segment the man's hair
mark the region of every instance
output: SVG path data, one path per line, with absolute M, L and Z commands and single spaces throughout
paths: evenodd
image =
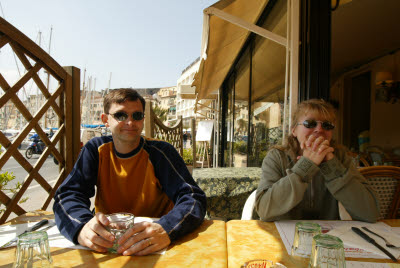
M 135 90 L 130 88 L 124 88 L 120 89 L 116 89 L 109 92 L 104 98 L 103 105 L 104 109 L 104 113 L 108 114 L 111 106 L 114 103 L 118 103 L 118 104 L 122 103 L 126 101 L 134 101 L 138 100 L 142 103 L 143 111 L 144 113 L 145 109 L 145 101 L 143 97 Z

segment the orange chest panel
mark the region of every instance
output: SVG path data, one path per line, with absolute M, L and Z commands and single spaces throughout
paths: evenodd
M 118 158 L 113 152 L 111 144 L 108 144 L 104 147 L 99 148 L 99 168 L 97 182 L 96 202 L 95 202 L 96 212 L 110 213 L 119 212 L 128 212 L 132 213 L 136 216 L 161 217 L 170 211 L 173 207 L 173 203 L 163 191 L 159 181 L 156 177 L 152 163 L 150 162 L 148 153 L 144 150 L 139 151 L 136 155 L 128 158 Z

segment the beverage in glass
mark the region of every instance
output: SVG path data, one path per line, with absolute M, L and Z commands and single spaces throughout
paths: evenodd
M 121 213 L 117 213 L 109 214 L 105 215 L 109 221 L 109 225 L 105 227 L 107 230 L 114 235 L 115 239 L 112 247 L 108 249 L 108 252 L 113 253 L 117 253 L 117 250 L 119 246 L 118 243 L 119 238 L 129 229 L 133 226 L 134 222 L 134 215 L 130 213 L 126 213 L 122 212 Z

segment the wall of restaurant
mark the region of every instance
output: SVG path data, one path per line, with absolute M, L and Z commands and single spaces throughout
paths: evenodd
M 400 122 L 399 118 L 400 112 L 400 98 L 394 104 L 376 100 L 376 88 L 375 81 L 376 73 L 379 72 L 386 71 L 391 73 L 394 81 L 400 81 L 400 50 L 395 53 L 381 58 L 375 61 L 370 64 L 372 76 L 371 83 L 371 113 L 370 144 L 377 145 L 382 147 L 387 150 L 400 145 Z
M 397 52 L 387 55 L 372 61 L 346 73 L 336 78 L 330 90 L 331 94 L 331 99 L 337 102 L 339 107 L 338 112 L 338 116 L 337 129 L 335 129 L 335 136 L 339 143 L 343 143 L 345 139 L 343 136 L 343 130 L 347 121 L 349 120 L 348 115 L 344 110 L 346 103 L 346 97 L 345 90 L 352 90 L 346 86 L 346 82 L 359 75 L 366 72 L 370 72 L 371 76 L 371 83 L 370 88 L 371 92 L 370 119 L 370 145 L 376 145 L 381 147 L 386 150 L 389 150 L 396 146 L 400 146 L 400 122 L 399 118 L 400 110 L 400 98 L 393 103 L 393 100 L 388 102 L 384 101 L 377 96 L 378 88 L 376 78 L 377 73 L 382 72 L 390 72 L 394 81 L 400 81 L 400 49 Z

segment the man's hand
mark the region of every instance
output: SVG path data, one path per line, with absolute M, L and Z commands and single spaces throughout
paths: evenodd
M 141 222 L 136 224 L 130 229 L 119 239 L 118 243 L 120 246 L 117 252 L 124 255 L 147 255 L 165 248 L 171 243 L 170 239 L 168 235 L 161 225 L 157 223 L 145 222 Z
M 88 222 L 84 226 L 81 230 L 78 236 L 78 242 L 80 245 L 85 246 L 99 252 L 106 252 L 108 248 L 112 248 L 114 237 L 111 233 L 106 230 L 104 226 L 106 226 L 110 223 L 103 213 L 99 212 Z
M 322 136 L 317 137 L 313 135 L 310 135 L 306 141 L 300 144 L 301 148 L 303 151 L 303 156 L 306 157 L 312 161 L 317 165 L 319 165 L 323 161 L 327 161 L 333 158 L 333 154 L 334 148 L 330 146 L 329 141 L 324 139 Z

